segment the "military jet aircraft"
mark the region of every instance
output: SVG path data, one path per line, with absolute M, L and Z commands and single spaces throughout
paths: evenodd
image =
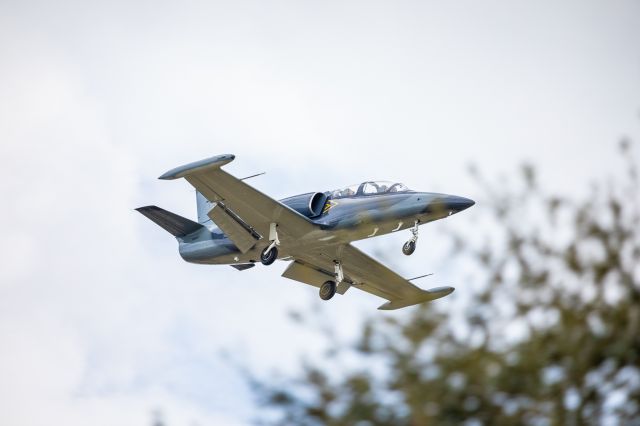
M 172 169 L 158 178 L 165 180 L 184 178 L 196 189 L 198 223 L 155 206 L 147 206 L 136 209 L 175 237 L 179 244 L 179 253 L 185 261 L 202 264 L 228 264 L 241 271 L 253 267 L 258 261 L 268 266 L 277 259 L 291 261 L 282 275 L 287 278 L 318 287 L 321 300 L 330 300 L 336 292 L 343 295 L 351 286 L 389 300 L 378 309 L 393 310 L 444 297 L 454 291 L 453 287 L 439 287 L 426 290 L 421 289 L 350 244 L 355 241 L 409 229 L 412 237 L 402 246 L 403 254 L 410 255 L 415 251 L 419 225 L 450 216 L 473 205 L 474 201 L 459 196 L 413 191 L 401 183 L 370 181 L 333 191 L 305 193 L 277 201 L 220 168 L 235 159 L 235 155 L 219 155 Z

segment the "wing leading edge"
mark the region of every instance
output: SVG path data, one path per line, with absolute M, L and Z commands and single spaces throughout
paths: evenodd
M 293 239 L 317 229 L 316 225 L 300 214 L 221 169 L 222 166 L 234 160 L 236 156 L 229 154 L 225 154 L 177 167 L 163 174 L 159 179 L 170 180 L 184 178 L 210 202 L 219 204 L 220 208 L 213 208 L 208 214 L 215 223 L 224 226 L 223 230 L 239 248 L 243 252 L 249 250 L 258 241 L 255 231 L 264 238 L 269 236 L 270 223 L 277 223 L 281 241 L 289 238 Z

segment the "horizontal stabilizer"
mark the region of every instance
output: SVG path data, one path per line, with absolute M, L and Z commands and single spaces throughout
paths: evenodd
M 383 310 L 394 310 L 441 298 L 450 294 L 454 291 L 454 287 L 439 287 L 426 290 L 421 290 L 416 296 L 403 299 L 398 299 L 390 301 L 380 306 L 378 309 Z
M 203 225 L 158 207 L 154 205 L 137 208 L 136 210 L 176 237 L 183 237 L 196 231 L 204 227 Z

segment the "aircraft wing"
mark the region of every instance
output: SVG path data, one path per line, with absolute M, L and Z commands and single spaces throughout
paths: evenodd
M 343 294 L 351 286 L 389 300 L 377 309 L 390 310 L 397 309 L 440 298 L 453 292 L 454 287 L 439 287 L 428 290 L 421 289 L 350 244 L 319 247 L 312 251 L 294 256 L 294 260 L 283 274 L 284 277 L 317 286 L 328 280 L 335 280 L 333 259 L 341 260 L 345 281 L 338 286 L 338 293 Z
M 249 249 L 252 244 L 251 230 L 255 231 L 264 238 L 269 237 L 270 223 L 278 223 L 278 229 L 279 239 L 294 238 L 318 228 L 304 216 L 266 195 L 237 178 L 222 170 L 220 167 L 234 160 L 235 155 L 220 155 L 172 169 L 161 176 L 160 179 L 171 180 L 183 177 L 211 202 L 217 202 L 220 208 L 211 210 L 210 215 L 229 215 L 218 218 L 222 225 L 227 224 L 228 231 L 222 230 L 232 236 L 236 236 L 235 240 L 241 241 L 240 247 L 243 252 Z M 247 234 L 241 237 L 242 230 L 238 222 L 247 229 Z

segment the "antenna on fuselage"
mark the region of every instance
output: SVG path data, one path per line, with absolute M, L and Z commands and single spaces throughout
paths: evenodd
M 242 178 L 239 180 L 244 180 L 248 179 L 262 175 L 266 174 L 266 172 L 262 172 L 257 174 L 256 174 Z
M 406 280 L 410 281 L 426 277 L 433 275 L 433 273 L 431 273 L 424 275 L 415 277 L 413 278 L 409 278 Z

